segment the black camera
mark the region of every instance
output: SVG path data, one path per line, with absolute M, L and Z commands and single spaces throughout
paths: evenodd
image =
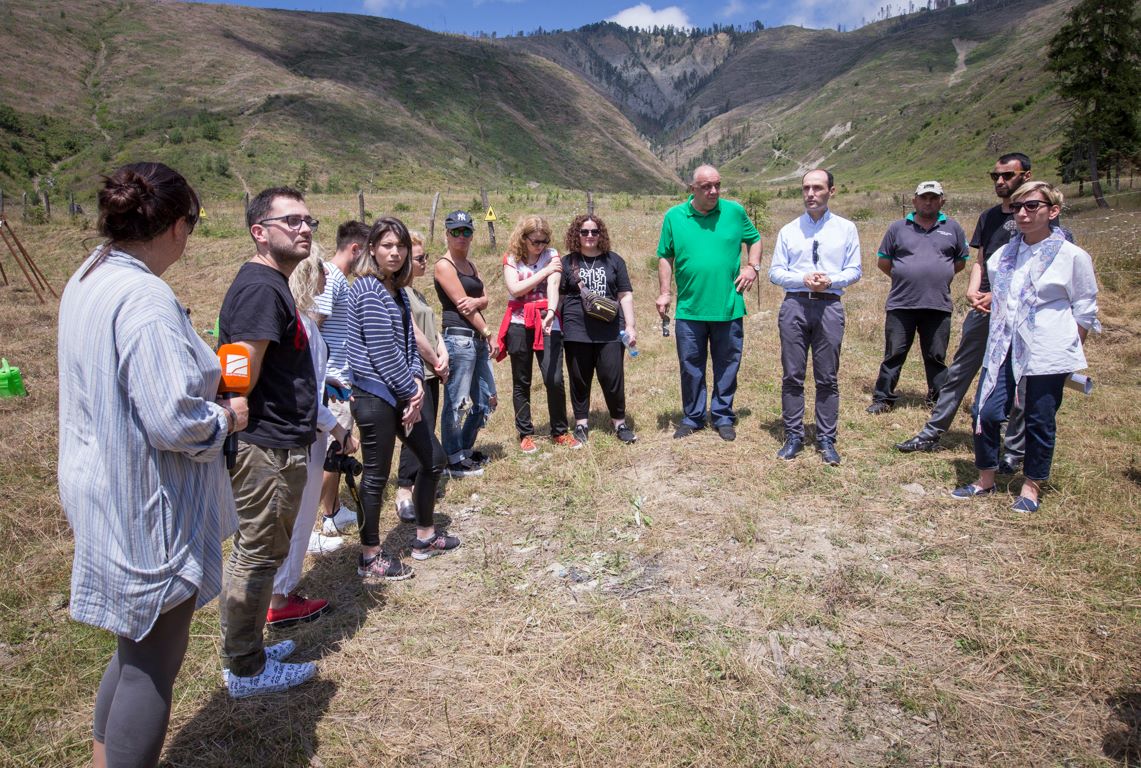
M 360 476 L 363 472 L 363 465 L 354 456 L 340 453 L 342 444 L 335 440 L 329 445 L 322 469 L 327 472 L 340 473 L 350 477 Z

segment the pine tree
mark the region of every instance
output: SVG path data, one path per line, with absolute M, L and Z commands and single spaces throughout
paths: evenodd
M 1099 207 L 1107 207 L 1099 182 L 1098 163 L 1135 159 L 1141 142 L 1137 111 L 1141 96 L 1141 24 L 1136 13 L 1136 0 L 1082 0 L 1067 13 L 1067 20 L 1050 42 L 1047 69 L 1054 73 L 1056 90 L 1070 110 L 1070 121 L 1060 159 L 1063 177 L 1074 177 L 1074 160 L 1081 159 L 1087 163 L 1093 191 Z

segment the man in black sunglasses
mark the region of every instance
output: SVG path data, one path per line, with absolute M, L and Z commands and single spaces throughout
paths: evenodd
M 1018 231 L 1009 201 L 1019 186 L 1031 180 L 1031 160 L 1026 154 L 1014 152 L 1000 156 L 989 175 L 1000 203 L 984 211 L 979 217 L 969 245 L 977 250 L 978 258 L 972 263 L 967 295 L 971 308 L 964 321 L 958 347 L 941 384 L 930 418 L 917 435 L 894 446 L 901 452 L 934 451 L 942 435 L 949 427 L 982 364 L 988 338 L 991 295 L 985 261 Z M 1018 470 L 1024 454 L 1024 418 L 1019 399 L 1015 400 L 1007 425 L 1004 454 L 997 469 L 1000 474 L 1012 474 Z M 1068 240 L 1073 237 L 1063 228 Z

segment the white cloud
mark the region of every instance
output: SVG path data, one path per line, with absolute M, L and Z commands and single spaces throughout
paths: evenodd
M 654 11 L 648 3 L 642 3 L 625 9 L 606 20 L 631 28 L 649 29 L 655 26 L 664 27 L 670 26 L 680 29 L 689 29 L 694 26 L 689 20 L 687 15 L 679 6 L 671 6 Z
M 719 18 L 726 19 L 732 19 L 741 15 L 747 8 L 745 4 L 740 0 L 729 0 L 729 2 L 723 7 L 719 13 Z
M 761 4 L 759 17 L 773 20 L 772 27 L 787 24 L 813 28 L 835 29 L 839 23 L 851 30 L 862 22 L 869 23 L 876 21 L 882 8 L 891 6 L 891 15 L 895 16 L 901 11 L 906 11 L 911 0 L 850 0 L 844 3 L 837 3 L 833 0 L 801 0 L 791 5 L 784 0 L 767 0 Z M 926 0 L 914 0 L 915 9 L 926 8 Z

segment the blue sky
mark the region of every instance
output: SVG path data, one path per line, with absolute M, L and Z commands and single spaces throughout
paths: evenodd
M 839 23 L 850 29 L 860 25 L 861 17 L 871 21 L 883 4 L 883 0 L 742 0 L 707 0 L 703 2 L 641 2 L 637 0 L 578 0 L 574 2 L 543 0 L 206 0 L 248 6 L 362 14 L 397 19 L 436 31 L 458 33 L 495 32 L 500 36 L 532 31 L 540 27 L 547 29 L 571 29 L 602 20 L 613 20 L 628 26 L 672 25 L 678 27 L 708 27 L 714 24 L 751 25 L 754 20 L 760 20 L 768 27 L 793 24 L 816 28 L 835 28 Z

